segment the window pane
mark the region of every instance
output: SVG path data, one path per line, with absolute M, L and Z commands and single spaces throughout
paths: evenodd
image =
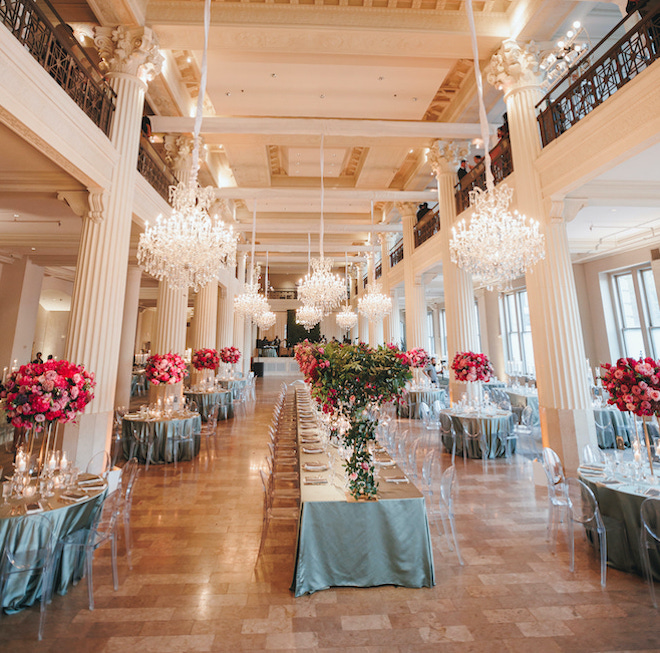
M 660 328 L 652 328 L 650 331 L 651 341 L 651 345 L 653 349 L 652 356 L 656 359 L 660 354 Z
M 517 334 L 510 334 L 509 341 L 509 354 L 510 360 L 515 361 L 521 361 L 522 357 L 520 347 L 520 342 L 519 338 Z
M 428 352 L 431 354 L 435 354 L 435 337 L 433 323 L 433 315 L 432 311 L 427 311 L 427 322 L 428 344 Z
M 523 352 L 527 372 L 533 372 L 534 368 L 534 359 L 532 339 L 531 332 L 525 332 L 522 337 L 523 347 L 524 351 Z
M 618 293 L 619 302 L 621 314 L 622 324 L 623 328 L 634 328 L 640 326 L 632 274 L 626 274 L 615 277 Z
M 637 328 L 638 329 L 624 329 L 623 333 L 624 345 L 625 350 L 624 355 L 628 357 L 637 358 L 641 356 L 646 356 L 643 338 L 641 329 Z
M 475 320 L 476 332 L 476 339 L 477 351 L 482 351 L 481 340 L 480 322 L 479 315 L 478 304 L 475 300 L 474 307 Z
M 522 331 L 531 331 L 531 325 L 529 313 L 528 298 L 526 290 L 522 292 L 518 293 L 519 297 L 520 309 L 520 318 L 522 327 Z
M 642 284 L 645 300 L 645 304 L 648 310 L 649 322 L 652 327 L 660 326 L 660 307 L 652 270 L 647 269 L 641 271 Z
M 506 296 L 506 315 L 508 327 L 509 332 L 518 332 L 518 320 L 516 308 L 515 303 L 515 294 L 510 294 Z

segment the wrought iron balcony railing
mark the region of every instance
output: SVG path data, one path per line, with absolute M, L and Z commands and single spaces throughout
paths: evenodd
M 455 192 L 456 208 L 457 214 L 461 213 L 469 207 L 469 192 L 476 187 L 486 189 L 486 173 L 484 160 L 477 165 L 466 175 L 459 182 L 455 187 Z M 513 172 L 513 164 L 509 137 L 508 134 L 503 137 L 500 140 L 490 152 L 491 160 L 491 168 L 494 178 L 495 184 L 498 184 Z
M 374 275 L 375 279 L 379 279 L 382 275 L 382 262 L 379 262 L 375 268 Z
M 541 101 L 536 107 L 541 109 L 538 118 L 542 142 L 544 147 L 550 143 L 591 112 L 637 75 L 652 64 L 660 55 L 660 7 L 656 5 L 656 9 L 648 9 L 648 14 L 634 26 L 612 46 L 606 50 L 607 45 L 614 34 L 623 27 L 626 17 L 611 30 L 593 49 L 589 55 L 587 62 L 581 61 L 579 70 L 584 70 L 585 63 L 590 66 L 581 74 L 576 70 L 570 70 L 567 74 Z
M 390 267 L 393 267 L 403 260 L 404 256 L 403 243 L 401 240 L 398 245 L 394 246 L 396 247 L 390 251 Z
M 155 150 L 147 138 L 142 137 L 140 143 L 137 165 L 137 170 L 164 199 L 169 202 L 169 187 L 177 184 L 177 180 Z
M 440 220 L 439 213 L 429 211 L 414 227 L 414 239 L 415 247 L 418 247 L 431 237 L 440 231 Z
M 0 21 L 29 52 L 46 71 L 66 92 L 95 124 L 108 136 L 115 107 L 116 95 L 97 67 L 74 37 L 70 27 L 63 22 L 47 0 L 39 0 L 38 4 L 33 0 L 0 0 Z
M 297 289 L 274 289 L 270 290 L 268 295 L 269 299 L 274 299 L 293 300 L 297 299 Z

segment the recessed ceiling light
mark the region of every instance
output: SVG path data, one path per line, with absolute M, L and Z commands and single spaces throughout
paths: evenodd
M 321 94 L 320 97 L 322 99 L 324 99 L 325 98 L 325 94 Z
M 36 247 L 31 247 L 32 252 L 33 251 L 36 251 Z
M 414 102 L 415 102 L 419 99 L 417 97 L 413 97 L 412 100 Z
M 13 216 L 14 218 L 18 218 L 20 217 L 19 214 L 14 214 Z
M 226 96 L 230 96 L 231 94 L 230 90 L 229 92 L 228 90 L 225 94 Z
M 414 150 L 412 149 L 410 149 L 409 152 L 409 154 L 412 154 Z
M 187 63 L 191 63 L 192 61 L 192 57 L 188 56 L 186 59 Z
M 277 76 L 277 74 L 275 73 L 271 73 L 271 78 L 276 78 Z
M 382 81 L 384 80 L 384 76 L 379 76 L 378 79 L 378 81 Z

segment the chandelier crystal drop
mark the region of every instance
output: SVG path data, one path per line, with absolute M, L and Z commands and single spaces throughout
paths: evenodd
M 308 304 L 304 304 L 296 310 L 296 323 L 302 325 L 308 331 L 309 331 L 322 320 L 323 316 L 322 310 L 315 306 Z
M 166 279 L 171 287 L 183 290 L 189 288 L 198 291 L 212 280 L 217 280 L 222 269 L 235 266 L 237 238 L 231 227 L 227 228 L 222 221 L 210 215 L 209 210 L 216 197 L 212 187 L 201 188 L 195 179 L 188 183 L 183 183 L 170 187 L 170 202 L 173 208 L 170 216 L 157 218 L 155 225 L 149 226 L 140 237 L 137 254 L 138 263 L 147 273 L 161 281 Z
M 254 275 L 258 281 L 244 284 L 244 292 L 234 297 L 234 311 L 244 318 L 256 323 L 259 317 L 265 313 L 270 311 L 270 306 L 265 296 L 260 293 L 259 275 L 258 269 Z
M 535 220 L 531 220 L 515 211 L 510 214 L 509 205 L 514 191 L 505 183 L 501 183 L 488 192 L 478 188 L 470 192 L 470 204 L 475 209 L 468 227 L 464 219 L 453 228 L 450 249 L 451 260 L 464 270 L 478 277 L 480 282 L 489 290 L 502 290 L 508 287 L 511 281 L 524 275 L 526 271 L 545 257 L 545 238 L 539 231 L 539 223 Z
M 336 315 L 336 322 L 340 329 L 347 331 L 352 329 L 356 326 L 358 321 L 358 317 L 356 313 L 346 304 Z
M 391 312 L 392 308 L 392 298 L 382 293 L 381 284 L 377 282 L 369 285 L 366 295 L 358 299 L 358 312 L 365 317 L 371 322 L 377 322 L 383 319 L 385 315 Z
M 347 289 L 344 280 L 331 272 L 333 264 L 332 259 L 322 257 L 311 259 L 312 275 L 308 273 L 298 287 L 298 298 L 303 304 L 318 308 L 322 316 L 327 315 L 339 306 L 342 301 L 347 298 Z

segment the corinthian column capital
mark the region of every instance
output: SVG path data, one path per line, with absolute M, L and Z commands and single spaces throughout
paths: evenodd
M 416 215 L 417 206 L 413 203 L 405 202 L 396 202 L 396 207 L 403 219 L 410 218 L 414 219 Z
M 527 44 L 520 44 L 513 39 L 506 39 L 498 51 L 492 56 L 491 61 L 486 70 L 487 80 L 490 84 L 504 91 L 505 96 L 515 90 L 527 87 L 536 87 L 540 86 L 544 74 L 539 65 L 538 49 L 534 42 Z
M 186 170 L 190 168 L 192 163 L 193 138 L 185 135 L 167 134 L 164 138 L 163 142 L 165 153 L 166 162 L 171 166 L 174 171 Z
M 151 28 L 147 27 L 130 28 L 122 26 L 115 27 L 96 27 L 94 40 L 105 65 L 110 73 L 119 73 L 131 75 L 139 78 L 146 83 L 160 73 L 163 58 L 158 49 L 158 41 Z
M 454 173 L 460 164 L 460 160 L 467 159 L 470 153 L 471 145 L 470 141 L 443 141 L 439 140 L 434 142 L 427 155 L 427 159 L 436 177 L 439 177 L 441 174 Z

